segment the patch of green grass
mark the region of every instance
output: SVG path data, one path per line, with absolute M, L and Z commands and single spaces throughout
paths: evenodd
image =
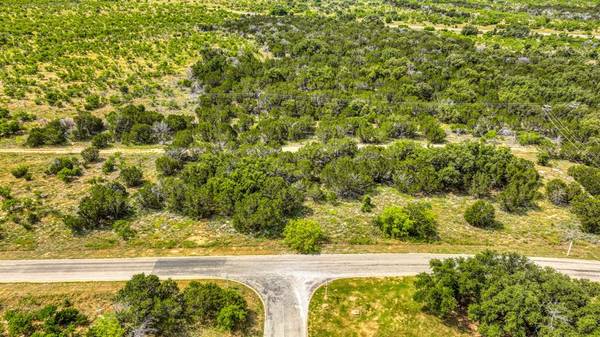
M 412 299 L 415 290 L 412 276 L 403 278 L 357 279 L 336 280 L 318 289 L 311 300 L 309 312 L 309 336 L 314 337 L 398 337 L 467 337 L 476 335 L 467 328 L 456 322 L 444 322 L 435 316 L 429 315 L 421 311 L 421 305 Z

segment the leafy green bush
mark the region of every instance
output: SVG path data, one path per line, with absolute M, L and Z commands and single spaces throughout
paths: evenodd
M 145 124 L 135 124 L 131 129 L 128 134 L 126 141 L 137 145 L 152 144 L 156 143 L 156 138 L 152 126 Z
M 190 130 L 180 130 L 175 133 L 171 146 L 185 148 L 191 145 L 194 141 L 193 132 Z
M 549 166 L 551 157 L 549 153 L 546 151 L 539 151 L 537 155 L 537 161 L 538 165 L 545 166 Z
M 156 112 L 149 111 L 142 105 L 128 105 L 112 112 L 107 115 L 107 121 L 116 140 L 122 140 L 136 144 L 152 144 L 155 140 L 152 126 L 155 122 L 159 122 L 164 119 L 163 115 Z
M 109 174 L 112 172 L 116 171 L 117 164 L 117 160 L 115 156 L 111 156 L 103 163 L 102 168 L 102 172 L 105 174 Z
M 100 154 L 99 149 L 93 146 L 90 146 L 81 151 L 81 155 L 83 160 L 85 164 L 98 162 L 100 159 Z
M 110 134 L 106 132 L 102 133 L 100 133 L 93 136 L 91 143 L 93 147 L 100 149 L 108 147 L 110 143 L 112 140 L 112 138 Z
M 240 201 L 236 203 L 233 218 L 233 224 L 236 229 L 243 233 L 255 233 L 270 236 L 280 234 L 286 222 L 283 210 L 282 200 L 275 200 L 262 196 L 258 192 L 245 197 Z
M 19 122 L 15 120 L 12 120 L 0 119 L 0 137 L 9 137 L 18 134 L 21 130 L 21 126 Z
M 191 126 L 192 118 L 188 116 L 172 114 L 166 117 L 164 121 L 172 132 L 176 132 L 181 131 L 187 129 Z
M 117 318 L 114 314 L 107 314 L 99 317 L 95 320 L 88 330 L 87 337 L 123 337 L 125 334 L 125 330 L 121 326 Z
M 508 211 L 513 212 L 518 212 L 534 206 L 534 201 L 538 193 L 538 189 L 540 185 L 540 178 L 532 163 L 520 158 L 514 158 L 509 164 L 507 168 L 508 173 L 510 176 L 510 181 L 504 189 L 499 195 L 499 199 L 504 208 Z
M 426 203 L 419 203 L 415 202 L 409 204 L 403 208 L 396 206 L 390 206 L 385 208 L 381 214 L 376 217 L 375 223 L 387 237 L 402 239 L 408 238 L 420 240 L 431 240 L 436 238 L 437 234 L 435 217 L 431 211 L 431 206 Z
M 66 183 L 70 182 L 77 177 L 82 175 L 82 171 L 80 167 L 75 167 L 73 168 L 64 168 L 59 171 L 56 175 L 60 180 Z
M 480 33 L 478 28 L 477 27 L 477 26 L 470 25 L 466 25 L 462 28 L 461 33 L 462 35 L 469 36 L 474 36 L 479 34 Z
M 125 184 L 128 187 L 137 187 L 143 184 L 143 171 L 136 166 L 126 166 L 121 169 L 119 177 Z
M 162 175 L 167 176 L 172 176 L 179 172 L 183 167 L 183 162 L 170 156 L 165 155 L 160 157 L 156 159 L 155 163 L 157 171 Z
M 53 305 L 49 305 L 37 310 L 7 310 L 4 317 L 8 324 L 8 336 L 12 337 L 29 336 L 72 336 L 74 331 L 84 328 L 88 322 L 87 317 L 75 308 L 72 308 L 67 300 L 63 307 L 58 307 Z
M 495 215 L 495 211 L 493 206 L 488 202 L 481 200 L 474 203 L 466 209 L 464 216 L 465 220 L 471 225 L 476 227 L 485 228 L 490 228 L 496 226 Z
M 371 212 L 374 207 L 374 206 L 370 197 L 371 196 L 365 195 L 367 196 L 364 196 L 362 201 L 361 210 L 363 213 L 367 213 Z
M 102 105 L 102 101 L 100 96 L 96 94 L 91 95 L 87 96 L 85 98 L 84 108 L 87 110 L 95 110 L 101 107 Z
M 144 209 L 159 210 L 164 208 L 165 204 L 165 194 L 161 187 L 155 184 L 151 183 L 145 183 L 138 191 L 137 196 L 137 200 L 140 207 Z
M 445 132 L 438 121 L 432 118 L 427 118 L 421 122 L 421 130 L 425 137 L 432 143 L 436 144 L 443 143 L 445 140 L 446 136 Z
M 31 129 L 28 136 L 27 140 L 25 141 L 25 145 L 31 147 L 38 147 L 44 145 L 64 145 L 67 141 L 67 127 L 63 124 L 62 120 L 56 119 L 49 122 L 45 127 L 36 127 Z
M 81 140 L 87 140 L 97 135 L 103 131 L 104 127 L 103 120 L 93 115 L 88 112 L 84 112 L 79 114 L 74 118 L 75 126 L 74 135 L 76 139 Z
M 125 331 L 125 335 L 132 335 L 134 331 L 141 329 L 145 331 L 150 331 L 159 336 L 175 336 L 180 335 L 185 332 L 186 324 L 186 316 L 184 303 L 182 300 L 178 286 L 174 281 L 170 280 L 162 281 L 155 275 L 149 275 L 139 274 L 133 276 L 117 294 L 115 300 L 118 305 L 116 313 L 117 318 Z
M 216 320 L 217 322 L 217 326 L 224 330 L 229 331 L 233 331 L 238 329 L 245 324 L 248 318 L 248 314 L 247 309 L 241 307 L 237 305 L 232 305 L 224 306 L 219 312 Z
M 286 226 L 284 232 L 284 242 L 291 248 L 303 254 L 312 254 L 320 252 L 320 244 L 324 241 L 325 236 L 321 227 L 317 222 L 308 220 L 292 220 Z
M 87 195 L 80 201 L 77 213 L 77 219 L 69 218 L 67 225 L 75 230 L 84 229 L 96 229 L 111 226 L 113 222 L 127 217 L 132 213 L 132 209 L 129 203 L 128 196 L 125 187 L 117 183 L 109 183 L 105 184 L 94 184 Z
M 20 179 L 18 178 L 23 178 L 28 181 L 32 179 L 32 175 L 27 165 L 21 164 L 11 170 L 11 173 L 15 178 Z
M 82 171 L 77 158 L 73 157 L 60 157 L 54 159 L 49 166 L 45 172 L 50 175 L 56 175 L 60 179 L 65 182 L 69 182 L 76 177 L 82 175 Z
M 65 168 L 72 169 L 76 167 L 78 167 L 79 163 L 78 159 L 75 157 L 58 157 L 60 158 L 55 158 L 51 163 L 49 167 L 47 168 L 46 173 L 51 175 L 55 175 L 60 171 Z

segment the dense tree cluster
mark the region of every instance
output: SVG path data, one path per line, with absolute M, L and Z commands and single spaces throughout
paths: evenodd
M 236 289 L 224 289 L 213 283 L 202 284 L 192 281 L 182 292 L 173 280 L 162 281 L 155 275 L 137 274 L 116 294 L 116 301 L 120 308 L 116 313 L 118 320 L 125 331 L 126 335 L 139 336 L 144 336 L 149 334 L 161 336 L 183 336 L 189 328 L 200 325 L 214 325 L 229 331 L 242 330 L 247 322 L 249 315 L 249 311 L 246 301 Z
M 32 302 L 17 309 L 10 308 L 5 311 L 3 318 L 7 325 L 0 324 L 0 335 L 11 337 L 83 337 L 168 336 L 183 336 L 200 333 L 207 327 L 215 327 L 225 331 L 244 334 L 250 319 L 251 312 L 245 299 L 237 288 L 222 288 L 214 283 L 202 283 L 193 281 L 182 291 L 173 280 L 161 281 L 157 276 L 140 274 L 133 276 L 117 293 L 114 299 L 115 312 L 109 312 L 92 321 L 70 303 L 67 297 L 61 305 L 48 305 L 35 309 L 36 303 Z
M 29 132 L 25 145 L 32 147 L 35 147 L 45 145 L 64 145 L 67 141 L 67 134 L 69 130 L 69 123 L 67 120 L 59 119 L 55 119 L 42 126 L 32 128 Z
M 262 60 L 254 53 L 247 51 L 234 54 L 222 49 L 206 49 L 202 51 L 202 60 L 193 67 L 193 75 L 207 93 L 202 96 L 203 110 L 220 112 L 200 116 L 201 121 L 209 118 L 214 130 L 224 131 L 206 138 L 210 141 L 230 141 L 236 138 L 243 142 L 263 141 L 269 145 L 310 135 L 310 119 L 318 120 L 315 130 L 316 136 L 325 141 L 333 137 L 355 136 L 365 142 L 382 142 L 389 138 L 414 134 L 415 127 L 398 125 L 396 121 L 409 117 L 416 121 L 420 132 L 433 142 L 443 141 L 443 135 L 436 121 L 459 125 L 477 135 L 509 127 L 521 131 L 519 140 L 554 147 L 544 136 L 555 138 L 565 133 L 573 136 L 562 140 L 560 148 L 552 151 L 553 155 L 594 163 L 596 159 L 579 150 L 582 146 L 592 153 L 600 130 L 593 124 L 596 119 L 598 70 L 585 62 L 587 55 L 534 49 L 517 52 L 500 48 L 478 48 L 472 40 L 414 31 L 389 29 L 375 20 L 365 20 L 359 23 L 341 18 L 305 17 L 254 17 L 228 22 L 228 28 L 257 40 L 273 57 Z M 581 58 L 580 67 L 571 67 L 572 58 Z M 235 117 L 239 119 L 231 132 L 230 121 Z M 305 123 L 300 133 L 294 129 Z M 564 130 L 555 128 L 558 120 Z M 292 125 L 290 117 L 301 124 Z M 402 129 L 414 130 L 403 135 Z
M 158 183 L 147 183 L 136 193 L 136 200 L 142 208 L 153 210 L 166 209 L 196 218 L 208 218 L 215 215 L 232 216 L 234 228 L 241 232 L 265 235 L 279 235 L 290 217 L 299 214 L 306 195 L 321 202 L 329 192 L 342 198 L 361 198 L 379 184 L 394 186 L 401 192 L 416 194 L 440 193 L 452 191 L 480 196 L 499 190 L 498 197 L 508 211 L 520 211 L 532 206 L 541 181 L 532 163 L 515 157 L 506 149 L 475 142 L 447 145 L 443 147 L 425 148 L 413 142 L 401 141 L 384 148 L 373 146 L 358 149 L 356 143 L 348 139 L 333 139 L 326 143 L 310 143 L 295 153 L 275 151 L 269 148 L 253 147 L 230 151 L 224 151 L 208 147 L 171 151 L 156 160 L 157 168 L 162 176 Z
M 289 216 L 299 213 L 306 195 L 319 199 L 329 190 L 342 198 L 360 198 L 379 184 L 394 186 L 401 192 L 416 194 L 454 191 L 478 196 L 490 194 L 494 190 L 500 190 L 499 197 L 508 211 L 523 210 L 533 205 L 540 179 L 532 163 L 515 157 L 506 149 L 475 142 L 447 145 L 443 147 L 425 148 L 413 142 L 401 141 L 384 148 L 374 146 L 358 149 L 356 143 L 347 139 L 334 139 L 326 143 L 310 143 L 295 153 L 276 151 L 261 147 L 243 148 L 232 152 L 208 149 L 200 150 L 172 151 L 157 160 L 156 164 L 163 177 L 158 184 L 148 184 L 137 194 L 140 204 L 149 209 L 166 208 L 192 217 L 205 218 L 215 215 L 232 216 L 234 226 L 241 232 L 260 234 L 280 234 Z
M 600 287 L 596 284 L 585 281 L 573 280 L 551 269 L 539 267 L 521 256 L 514 254 L 500 254 L 488 251 L 471 258 L 461 258 L 431 261 L 432 274 L 420 274 L 417 278 L 415 299 L 423 303 L 425 310 L 445 318 L 454 317 L 464 317 L 478 326 L 478 332 L 484 337 L 529 336 L 594 336 L 600 333 L 600 307 L 596 299 L 600 294 Z
M 463 23 L 483 26 L 496 25 L 499 28 L 487 34 L 497 34 L 504 36 L 520 38 L 527 37 L 530 33 L 530 28 L 547 28 L 561 30 L 583 30 L 592 31 L 600 25 L 600 6 L 594 2 L 544 1 L 516 0 L 498 2 L 490 1 L 467 0 L 463 1 L 447 0 L 384 0 L 394 6 L 394 10 L 385 13 L 386 18 L 397 20 L 407 20 L 439 24 L 455 25 Z

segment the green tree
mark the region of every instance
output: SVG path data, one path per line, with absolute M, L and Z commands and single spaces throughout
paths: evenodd
M 323 183 L 329 188 L 335 192 L 338 196 L 346 198 L 356 198 L 370 191 L 374 184 L 372 177 L 367 174 L 363 168 L 356 165 L 352 158 L 348 157 L 342 157 L 335 160 L 325 166 L 322 171 L 320 177 Z
M 183 167 L 183 162 L 170 156 L 164 156 L 160 157 L 156 159 L 155 163 L 157 171 L 162 175 L 166 176 L 170 176 L 174 175 L 180 171 Z
M 600 195 L 600 168 L 596 168 L 582 165 L 576 165 L 569 168 L 568 173 L 580 184 L 584 187 L 587 192 L 593 195 Z
M 186 325 L 185 307 L 183 297 L 180 293 L 177 284 L 171 280 L 162 281 L 155 275 L 138 274 L 133 276 L 117 294 L 115 299 L 118 306 L 116 313 L 117 318 L 124 329 L 126 334 L 135 336 L 151 334 L 162 336 L 179 336 L 185 331 Z
M 499 195 L 500 202 L 507 211 L 514 212 L 522 211 L 533 206 L 535 197 L 538 195 L 538 189 L 541 183 L 539 174 L 534 168 L 532 163 L 523 159 L 518 158 L 514 158 L 509 164 L 507 168 L 507 173 L 509 177 L 509 181 L 507 185 Z
M 132 209 L 129 203 L 127 192 L 123 186 L 117 183 L 109 183 L 105 184 L 96 184 L 91 187 L 89 194 L 80 201 L 77 214 L 84 229 L 94 229 L 101 228 L 112 225 L 114 221 L 126 218 L 132 213 Z
M 156 210 L 160 210 L 164 208 L 165 204 L 165 193 L 161 187 L 162 186 L 152 183 L 145 183 L 138 191 L 137 196 L 137 200 L 140 207 L 144 209 Z
M 552 179 L 547 183 L 545 188 L 547 197 L 553 204 L 558 205 L 565 205 L 570 202 L 567 189 L 568 188 L 566 183 L 559 179 Z
M 206 283 L 200 283 L 193 280 L 183 292 L 183 296 L 189 318 L 194 322 L 199 322 L 206 325 L 215 325 L 225 330 L 235 330 L 242 329 L 245 325 L 249 316 L 249 311 L 246 300 L 240 294 L 236 289 L 224 289 L 212 282 Z
M 73 133 L 76 139 L 81 140 L 87 140 L 103 131 L 104 129 L 104 125 L 102 119 L 94 116 L 88 112 L 82 112 L 77 115 L 74 119 L 75 125 L 75 129 Z
M 26 165 L 21 164 L 11 170 L 11 173 L 15 178 L 20 179 L 18 178 L 23 178 L 28 181 L 32 179 L 32 175 L 30 171 L 29 172 L 29 167 Z
M 138 145 L 153 144 L 157 141 L 153 130 L 151 125 L 143 124 L 134 124 L 127 136 L 126 141 Z
M 283 201 L 279 199 L 274 200 L 263 196 L 257 193 L 253 193 L 244 197 L 242 200 L 236 203 L 233 218 L 233 224 L 236 229 L 243 233 L 251 233 L 270 236 L 280 234 L 285 224 L 284 208 Z
M 219 312 L 217 318 L 217 326 L 224 330 L 231 331 L 238 329 L 244 325 L 248 318 L 248 312 L 246 309 L 234 304 L 230 304 L 222 308 Z

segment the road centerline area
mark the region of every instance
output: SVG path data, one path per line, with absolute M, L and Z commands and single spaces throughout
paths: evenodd
M 254 289 L 261 297 L 265 306 L 265 337 L 307 337 L 308 308 L 312 294 L 319 286 L 333 279 L 356 277 L 408 276 L 429 270 L 429 261 L 434 258 L 460 257 L 465 255 L 435 254 L 333 254 L 331 255 L 291 255 L 149 258 L 45 260 L 10 260 L 0 261 L 0 282 L 63 282 L 86 281 L 122 281 L 130 279 L 132 275 L 140 273 L 152 273 L 161 277 L 179 279 L 211 278 L 226 279 L 240 282 Z M 600 281 L 600 262 L 582 260 L 547 258 L 531 258 L 534 262 L 540 265 L 554 268 L 560 272 L 573 277 Z

